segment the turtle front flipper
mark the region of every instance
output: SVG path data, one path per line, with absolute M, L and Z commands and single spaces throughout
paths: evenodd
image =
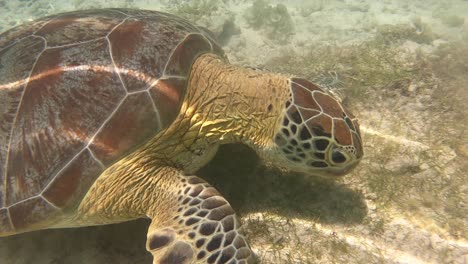
M 240 224 L 230 204 L 220 195 L 218 191 L 203 180 L 195 176 L 171 175 L 180 183 L 175 183 L 178 187 L 172 190 L 174 196 L 171 208 L 155 208 L 153 219 L 148 232 L 147 241 L 147 250 L 153 254 L 155 264 L 172 263 L 254 263 L 254 257 L 242 233 Z M 160 210 L 167 210 L 164 215 L 173 217 L 159 218 Z
M 222 197 L 218 191 L 203 180 L 195 176 L 186 176 L 180 171 L 172 167 L 144 166 L 133 160 L 124 159 L 108 169 L 99 177 L 86 195 L 79 207 L 77 213 L 72 221 L 74 226 L 99 225 L 120 222 L 142 217 L 149 217 L 152 221 L 148 230 L 146 248 L 153 256 L 154 264 L 172 264 L 215 263 L 244 264 L 255 263 L 255 258 L 242 232 L 242 228 L 230 204 Z

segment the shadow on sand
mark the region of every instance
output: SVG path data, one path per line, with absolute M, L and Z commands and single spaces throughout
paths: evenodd
M 264 167 L 255 153 L 247 147 L 240 145 L 227 145 L 221 147 L 214 159 L 204 168 L 200 170 L 199 175 L 204 178 L 219 190 L 230 202 L 236 211 L 242 214 L 268 211 L 286 217 L 294 217 L 306 220 L 313 220 L 321 223 L 350 225 L 360 223 L 366 215 L 367 209 L 362 194 L 337 181 L 295 174 L 285 174 L 275 169 Z

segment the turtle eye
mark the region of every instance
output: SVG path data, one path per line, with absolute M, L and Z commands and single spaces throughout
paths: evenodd
M 331 157 L 334 163 L 338 163 L 340 164 L 346 162 L 346 157 L 340 150 L 336 149 L 334 151 L 333 149 L 332 155 Z

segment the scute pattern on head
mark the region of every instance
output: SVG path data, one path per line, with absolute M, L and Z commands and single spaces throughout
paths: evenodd
M 194 59 L 203 53 L 212 52 L 224 55 L 215 42 L 202 30 L 175 16 L 159 12 L 122 9 L 104 9 L 72 12 L 45 18 L 16 28 L 2 34 L 0 40 L 0 216 L 6 218 L 16 229 L 24 229 L 59 214 L 45 214 L 21 224 L 20 213 L 30 210 L 43 214 L 43 203 L 52 210 L 70 209 L 77 205 L 89 187 L 103 170 L 142 144 L 172 122 L 178 113 L 186 85 L 187 75 Z M 25 201 L 40 201 L 34 209 Z
M 281 127 L 275 137 L 275 141 L 283 154 L 288 160 L 307 166 L 312 170 L 331 168 L 335 167 L 339 168 L 348 163 L 356 163 L 355 160 L 359 160 L 362 155 L 359 127 L 357 121 L 341 104 L 335 97 L 328 92 L 306 80 L 298 78 L 293 78 L 290 80 L 291 90 L 291 96 L 290 100 L 286 102 L 286 112 L 282 122 Z M 341 172 L 333 171 L 337 175 L 341 175 Z

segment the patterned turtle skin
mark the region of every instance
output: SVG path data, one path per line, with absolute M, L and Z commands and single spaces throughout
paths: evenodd
M 275 137 L 275 142 L 280 149 L 284 157 L 290 161 L 288 167 L 298 167 L 294 170 L 306 172 L 318 168 L 326 169 L 320 174 L 328 176 L 340 176 L 346 174 L 357 165 L 356 157 L 360 158 L 363 154 L 361 137 L 357 120 L 352 113 L 342 106 L 339 100 L 328 91 L 303 79 L 297 78 L 291 78 L 291 95 L 285 106 L 286 110 L 281 126 Z M 290 162 L 297 164 L 297 166 L 291 165 Z
M 0 35 L 0 237 L 47 228 L 73 227 L 113 223 L 144 217 L 152 218 L 146 245 L 156 263 L 256 263 L 255 259 L 232 208 L 222 195 L 207 183 L 192 174 L 212 158 L 220 144 L 237 142 L 249 145 L 261 156 L 277 166 L 308 174 L 333 177 L 345 174 L 355 167 L 363 155 L 358 120 L 331 94 L 306 80 L 245 69 L 229 64 L 222 50 L 207 31 L 173 15 L 155 11 L 123 9 L 102 9 L 72 12 L 46 17 L 12 29 Z

